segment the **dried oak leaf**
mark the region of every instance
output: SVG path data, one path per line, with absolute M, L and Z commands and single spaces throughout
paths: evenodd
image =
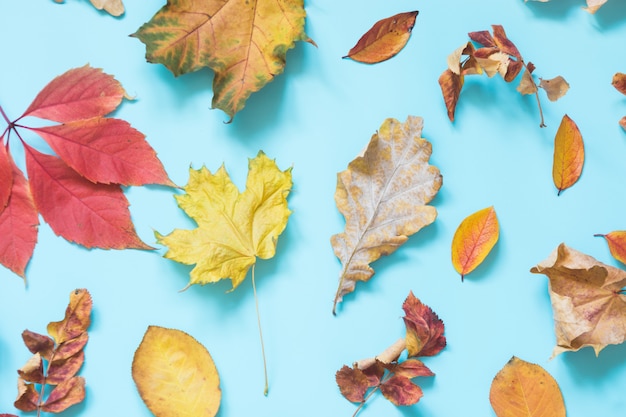
M 552 356 L 565 351 L 575 351 L 588 346 L 592 347 L 597 355 L 606 345 L 623 343 L 626 338 L 626 296 L 623 291 L 626 284 L 626 271 L 601 263 L 589 256 L 568 247 L 562 242 L 547 259 L 531 269 L 531 272 L 545 274 L 549 279 L 549 292 L 553 308 L 557 343 Z
M 304 32 L 305 14 L 303 0 L 212 0 L 204 1 L 168 0 L 166 5 L 157 12 L 150 21 L 141 26 L 133 35 L 146 45 L 146 58 L 148 62 L 163 64 L 176 76 L 209 67 L 214 71 L 212 107 L 221 109 L 232 118 L 243 108 L 249 96 L 263 87 L 284 70 L 287 51 L 295 46 L 295 41 L 304 41 L 315 44 Z
M 465 275 L 472 271 L 481 264 L 493 248 L 497 242 L 499 237 L 499 225 L 495 210 L 492 206 L 476 212 L 465 218 L 458 227 L 453 237 L 451 253 L 452 255 L 452 263 L 455 269 L 461 276 L 462 282 Z
M 132 366 L 132 376 L 141 397 L 146 405 L 156 417 L 212 417 L 216 415 L 221 401 L 220 381 L 217 369 L 210 354 L 203 345 L 190 335 L 182 331 L 155 326 L 149 326 L 141 342 L 134 355 Z
M 614 231 L 607 234 L 599 234 L 593 235 L 599 237 L 604 237 L 608 245 L 611 254 L 614 258 L 622 263 L 626 264 L 626 231 L 621 230 L 619 231 Z
M 493 379 L 490 390 L 490 402 L 497 417 L 566 417 L 566 412 L 562 394 L 555 379 L 539 365 L 529 363 L 514 356 L 509 361 L 497 374 Z
M 354 291 L 356 282 L 369 280 L 375 271 L 368 265 L 384 255 L 390 254 L 407 241 L 408 237 L 435 220 L 437 213 L 435 208 L 427 205 L 437 193 L 442 183 L 442 177 L 438 169 L 428 163 L 432 150 L 431 143 L 421 137 L 423 118 L 409 116 L 404 124 L 391 118 L 385 120 L 377 133 L 373 135 L 363 155 L 349 163 L 347 170 L 338 173 L 335 197 L 336 204 L 346 221 L 345 232 L 331 236 L 331 243 L 335 254 L 341 262 L 342 268 L 339 278 L 339 285 L 334 299 L 333 314 L 344 295 Z
M 2 237 L 0 244 L 0 263 L 23 277 L 37 240 L 38 211 L 56 234 L 88 248 L 123 249 L 128 248 L 153 249 L 140 240 L 135 230 L 121 186 L 156 184 L 173 186 L 155 152 L 145 140 L 145 136 L 123 120 L 104 117 L 119 106 L 126 93 L 118 80 L 99 69 L 86 65 L 68 71 L 54 79 L 43 88 L 22 115 L 11 122 L 2 110 L 8 126 L 0 136 L 0 205 L 0 230 Z M 8 151 L 12 132 L 24 146 L 28 181 L 17 167 Z M 24 141 L 20 133 L 21 128 L 36 133 L 50 146 L 56 155 L 43 154 Z M 35 117 L 61 123 L 40 127 L 28 127 L 22 120 L 28 117 Z
M 191 169 L 188 184 L 183 187 L 185 194 L 176 197 L 179 207 L 197 223 L 198 227 L 192 230 L 177 229 L 165 236 L 155 233 L 159 243 L 168 247 L 165 257 L 187 265 L 196 264 L 191 272 L 189 285 L 213 283 L 225 278 L 231 278 L 233 290 L 244 280 L 250 267 L 255 264 L 257 258 L 268 259 L 274 256 L 278 238 L 286 226 L 290 211 L 287 204 L 287 197 L 292 185 L 291 167 L 282 172 L 261 150 L 256 157 L 249 160 L 249 171 L 245 190 L 242 194 L 232 182 L 223 166 L 213 175 L 205 166 L 198 170 Z
M 94 7 L 99 10 L 103 10 L 112 15 L 117 17 L 122 15 L 125 10 L 123 5 L 122 0 L 89 0 Z M 53 0 L 57 3 L 63 3 L 65 0 Z
M 553 168 L 553 181 L 558 190 L 559 195 L 564 190 L 574 185 L 581 176 L 585 157 L 583 138 L 577 125 L 568 115 L 564 115 L 555 137 L 554 147 Z
M 378 21 L 362 36 L 354 47 L 342 58 L 349 58 L 356 61 L 369 64 L 375 64 L 390 59 L 401 51 L 407 43 L 409 39 L 419 11 L 413 11 L 398 14 Z

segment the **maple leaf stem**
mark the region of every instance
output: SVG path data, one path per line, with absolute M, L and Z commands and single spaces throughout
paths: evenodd
M 7 123 L 8 123 L 10 127 L 12 124 L 8 117 L 4 111 L 1 105 L 0 107 L 0 112 Z
M 255 264 L 252 265 L 251 277 L 257 317 L 257 322 L 259 330 L 262 358 L 263 358 L 264 376 L 265 385 L 264 386 L 264 395 L 267 396 L 269 391 L 269 387 L 267 369 L 266 359 L 263 338 L 261 323 L 259 306 L 256 288 L 255 279 Z

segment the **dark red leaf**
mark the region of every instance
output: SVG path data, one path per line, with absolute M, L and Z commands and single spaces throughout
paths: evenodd
M 359 369 L 355 369 L 344 365 L 336 374 L 336 381 L 342 395 L 351 402 L 364 402 L 365 394 L 369 386 L 368 377 Z
M 440 352 L 446 345 L 446 339 L 443 335 L 444 331 L 444 324 L 432 310 L 432 309 L 424 304 L 410 292 L 402 307 L 405 312 L 404 320 L 407 332 L 406 338 L 406 343 L 409 357 L 418 356 L 432 356 Z
M 18 377 L 18 396 L 15 402 L 14 401 L 14 406 L 18 409 L 25 412 L 34 411 L 37 409 L 39 401 L 39 394 L 35 388 L 34 384 L 27 383 L 22 379 Z
M 39 353 L 44 359 L 48 360 L 54 348 L 54 341 L 48 336 L 33 332 L 25 329 L 22 333 L 22 337 L 25 344 L 31 353 Z
M 40 384 L 44 382 L 44 377 L 43 362 L 42 358 L 40 354 L 37 353 L 29 359 L 24 366 L 17 371 L 20 378 L 27 382 L 33 383 Z
M 504 30 L 503 26 L 499 25 L 492 25 L 493 31 L 493 38 L 498 48 L 503 52 L 507 54 L 515 57 L 518 61 L 522 60 L 521 54 L 515 45 L 508 39 Z
M 85 396 L 85 379 L 77 376 L 60 383 L 50 394 L 43 405 L 42 410 L 46 412 L 57 413 L 63 411 L 69 407 L 82 401 Z
M 417 359 L 408 359 L 396 365 L 394 371 L 395 375 L 404 377 L 409 378 L 413 378 L 423 376 L 434 376 L 434 373 L 421 361 Z
M 455 111 L 456 107 L 461 91 L 463 84 L 463 77 L 454 73 L 450 69 L 446 69 L 440 76 L 438 81 L 442 92 L 448 115 L 450 121 L 454 121 Z
M 506 74 L 504 78 L 506 82 L 510 82 L 514 80 L 519 74 L 520 72 L 523 68 L 523 63 L 520 61 L 516 61 L 510 60 L 508 65 Z
M 74 355 L 65 359 L 58 360 L 54 360 L 49 364 L 46 382 L 52 385 L 57 385 L 74 376 L 80 369 L 84 361 L 84 351 L 81 350 Z
M 85 65 L 79 68 L 72 69 L 57 77 L 44 87 L 20 118 L 27 116 L 33 116 L 63 123 L 77 120 L 103 116 L 113 111 L 121 102 L 126 93 L 122 86 L 113 76 L 103 73 L 102 70 Z
M 38 215 L 27 181 L 23 174 L 10 159 L 12 167 L 13 177 L 11 196 L 7 205 L 0 215 L 0 252 L 0 263 L 24 279 L 26 266 L 31 258 L 37 241 L 38 226 L 39 222 Z
M 377 386 L 380 382 L 383 376 L 385 371 L 385 367 L 380 361 L 376 360 L 373 365 L 361 370 L 366 375 L 368 379 L 368 383 L 369 387 Z
M 8 204 L 11 193 L 13 181 L 13 176 L 12 163 L 8 152 L 3 142 L 4 137 L 0 137 L 0 214 Z
M 489 31 L 477 31 L 468 33 L 469 38 L 473 41 L 478 43 L 486 47 L 490 47 L 491 48 L 496 47 L 496 43 Z
M 129 205 L 120 187 L 116 185 L 94 184 L 83 178 L 57 158 L 52 156 L 43 154 L 28 145 L 24 145 L 26 152 L 26 164 L 31 188 L 36 205 L 39 211 L 55 233 L 62 236 L 69 241 L 78 243 L 88 248 L 96 247 L 110 249 L 136 248 L 141 249 L 154 249 L 139 240 L 130 218 Z
M 421 388 L 406 377 L 398 376 L 394 376 L 383 383 L 380 387 L 382 394 L 395 405 L 402 405 L 404 406 L 416 404 L 420 400 L 423 395 Z
M 135 129 L 128 122 L 118 119 L 97 117 L 91 119 L 72 122 L 64 124 L 31 129 L 38 133 L 52 148 L 59 157 L 68 165 L 83 176 L 93 182 L 108 184 L 113 183 L 125 185 L 161 184 L 171 186 L 175 186 L 169 179 L 161 163 L 152 147 L 147 143 L 143 134 Z
M 83 349 L 86 344 L 88 340 L 88 333 L 85 331 L 78 336 L 72 339 L 67 340 L 59 345 L 55 353 L 55 359 L 59 359 L 59 360 L 68 358 L 74 355 L 78 352 Z

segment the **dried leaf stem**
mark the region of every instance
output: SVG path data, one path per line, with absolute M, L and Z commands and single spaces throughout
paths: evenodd
M 528 67 L 526 63 L 522 58 L 521 62 L 525 69 L 525 70 L 529 72 L 530 78 L 532 82 L 535 87 L 535 91 L 534 93 L 536 97 L 538 107 L 540 115 L 540 128 L 546 127 L 545 120 L 544 122 L 544 117 L 540 100 L 539 93 L 539 89 L 533 77 L 531 72 Z
M 264 395 L 267 396 L 269 391 L 269 387 L 267 369 L 266 359 L 264 347 L 263 336 L 260 317 L 260 313 L 258 300 L 255 281 L 255 264 L 252 265 L 251 277 L 257 317 L 257 321 L 259 332 L 260 340 L 264 371 Z

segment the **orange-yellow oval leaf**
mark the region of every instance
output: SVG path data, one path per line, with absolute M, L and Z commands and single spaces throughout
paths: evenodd
M 419 11 L 413 11 L 398 14 L 378 21 L 362 36 L 354 47 L 342 58 L 349 58 L 359 62 L 370 64 L 378 63 L 389 59 L 396 55 L 405 46 L 409 39 Z
M 492 206 L 476 212 L 465 218 L 458 227 L 454 235 L 452 243 L 452 263 L 456 271 L 461 275 L 461 279 L 480 265 L 489 253 L 496 243 L 499 237 L 499 226 L 495 210 Z
M 497 417 L 566 417 L 566 412 L 564 402 L 559 386 L 552 376 L 544 370 L 541 366 L 524 361 L 516 357 L 512 357 L 509 361 L 498 373 L 493 380 L 490 391 L 490 401 Z
M 149 326 L 140 345 L 135 353 L 132 368 L 132 375 L 141 397 L 148 407 L 156 417 L 215 417 L 220 405 L 221 393 L 217 369 L 208 351 L 193 337 L 179 330 Z
M 568 115 L 564 115 L 555 137 L 553 168 L 553 181 L 558 190 L 558 195 L 562 191 L 572 186 L 579 178 L 582 172 L 584 161 L 584 145 L 582 136 L 576 124 Z
M 614 231 L 607 234 L 596 234 L 596 236 L 604 237 L 608 244 L 611 255 L 617 260 L 625 264 L 626 264 L 626 231 Z

